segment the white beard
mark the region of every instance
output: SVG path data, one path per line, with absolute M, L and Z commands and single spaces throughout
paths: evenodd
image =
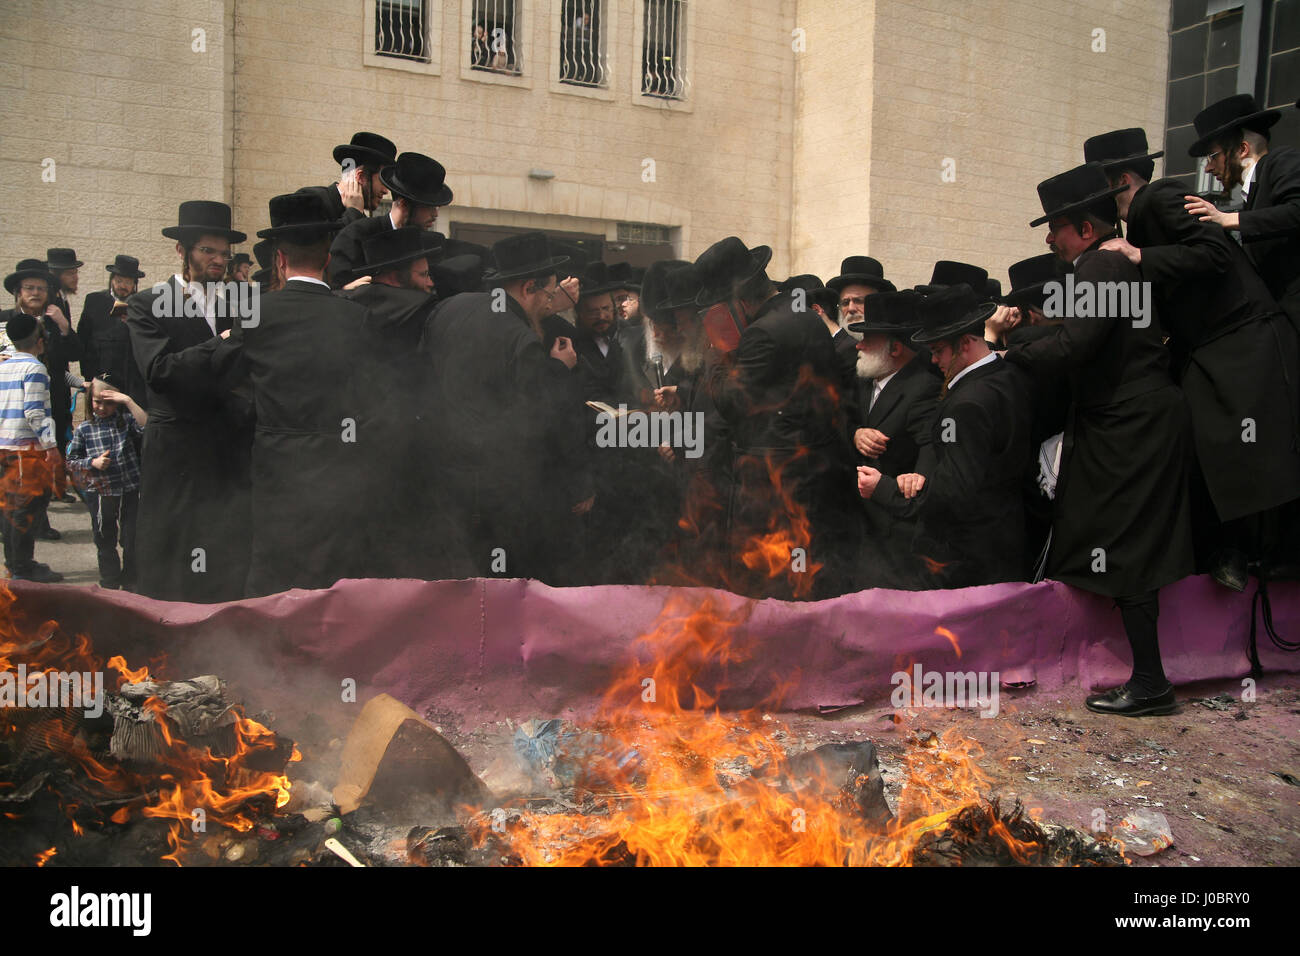
M 646 358 L 651 364 L 657 356 L 663 358 L 666 369 L 679 364 L 685 371 L 692 374 L 703 366 L 705 351 L 702 325 L 694 337 L 688 336 L 679 352 L 675 354 L 665 351 L 657 335 L 654 322 L 644 322 Z
M 889 374 L 893 371 L 892 363 L 886 350 L 864 351 L 859 349 L 856 362 L 856 377 L 862 380 L 879 378 Z

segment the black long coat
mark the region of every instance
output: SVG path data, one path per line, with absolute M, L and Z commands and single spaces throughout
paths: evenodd
M 1264 511 L 1300 496 L 1300 430 L 1297 379 L 1300 369 L 1300 354 L 1295 329 L 1282 313 L 1242 250 L 1218 226 L 1198 221 L 1184 210 L 1185 185 L 1166 178 L 1144 186 L 1134 195 L 1128 217 L 1128 241 L 1142 250 L 1141 276 L 1152 283 L 1157 313 L 1171 339 L 1175 381 L 1182 387 L 1191 413 L 1197 460 L 1221 522 Z
M 340 578 L 366 576 L 364 538 L 369 516 L 380 511 L 388 490 L 375 482 L 367 441 L 372 423 L 362 364 L 357 361 L 366 313 L 361 306 L 331 294 L 324 286 L 291 278 L 282 289 L 262 296 L 259 324 L 241 330 L 242 359 L 252 386 L 257 418 L 251 469 L 252 542 L 246 594 L 254 597 L 295 588 L 327 588 Z
M 730 587 L 756 596 L 821 597 L 844 593 L 851 585 L 862 528 L 862 513 L 853 489 L 853 456 L 842 406 L 841 369 L 829 331 L 816 312 L 793 310 L 791 292 L 777 294 L 763 304 L 743 333 L 735 351 L 711 370 L 707 386 L 732 442 L 732 472 L 727 496 L 726 543 Z M 805 548 L 808 571 L 797 571 L 788 556 L 770 565 L 755 558 L 761 538 Z M 811 590 L 797 574 L 813 575 Z M 705 446 L 716 438 L 706 430 Z M 800 526 L 807 519 L 807 542 Z
M 145 377 L 150 414 L 144 433 L 136 543 L 139 592 L 160 599 L 209 603 L 243 598 L 249 563 L 249 494 L 247 450 L 251 412 L 236 401 L 228 376 L 238 353 L 238 340 L 217 338 L 203 317 L 155 317 L 153 305 L 159 294 L 150 289 L 130 297 L 127 324 L 137 365 Z M 229 319 L 218 318 L 218 332 L 230 327 Z M 202 566 L 194 551 L 203 548 Z
M 936 460 L 922 490 L 913 499 L 904 498 L 893 476 L 883 474 L 871 500 L 900 516 L 918 518 L 918 530 L 914 548 L 932 575 L 928 587 L 956 588 L 1023 579 L 1024 517 L 1021 483 L 1030 452 L 1031 384 L 1025 372 L 997 358 L 961 377 L 936 406 L 931 443 Z
M 1191 452 L 1190 419 L 1180 390 L 1172 383 L 1161 325 L 1154 320 L 1139 329 L 1129 317 L 1068 317 L 1048 335 L 1008 350 L 1005 359 L 1035 373 L 1067 377 L 1073 401 L 1065 430 L 1053 515 L 1047 576 L 1110 597 L 1135 596 L 1179 579 L 1194 572 L 1187 475 Z M 1121 254 L 1093 249 L 1080 256 L 1074 268 L 1076 283 L 1141 282 L 1141 272 Z
M 943 381 L 928 352 L 915 356 L 888 381 L 874 405 L 870 402 L 873 380 L 860 380 L 858 391 L 857 420 L 852 427 L 876 428 L 890 438 L 886 451 L 876 458 L 860 457 L 862 462 L 892 476 L 910 473 L 931 474 L 935 457 L 931 446 L 934 415 Z M 869 499 L 862 504 L 867 527 L 862 564 L 863 583 L 914 590 L 929 585 L 928 575 L 920 575 L 910 558 L 917 528 L 915 518 L 901 516 Z
M 1244 209 L 1239 212 L 1239 229 L 1243 247 L 1273 296 L 1296 324 L 1300 322 L 1300 151 L 1290 147 L 1279 147 L 1271 150 L 1257 162 L 1252 187 L 1248 193 Z
M 147 388 L 132 351 L 130 334 L 124 318 L 113 316 L 111 312 L 115 300 L 111 292 L 100 290 L 87 294 L 77 329 L 83 352 L 80 364 L 82 376 L 88 381 L 104 372 L 110 372 L 115 378 L 120 388 L 142 407 L 147 408 Z
M 431 371 L 430 447 L 435 450 L 434 472 L 479 574 L 500 574 L 493 567 L 493 549 L 505 550 L 505 575 L 553 581 L 568 556 L 563 549 L 574 527 L 571 506 L 591 496 L 592 488 L 584 466 L 583 402 L 580 377 L 547 354 L 521 307 L 507 294 L 504 311 L 494 311 L 492 293 L 465 293 L 440 302 L 428 322 L 420 350 Z

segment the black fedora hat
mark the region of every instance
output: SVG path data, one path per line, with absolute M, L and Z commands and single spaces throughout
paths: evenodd
M 866 298 L 863 305 L 863 320 L 848 325 L 848 331 L 857 334 L 889 334 L 898 337 L 909 336 L 921 328 L 918 306 L 923 296 L 911 288 L 874 294 Z
M 833 316 L 838 308 L 838 296 L 835 290 L 829 289 L 818 276 L 811 274 L 799 274 L 788 278 L 777 284 L 778 292 L 784 293 L 799 290 L 805 293 L 805 301 L 821 306 L 826 313 Z
M 250 281 L 264 283 L 270 280 L 272 272 L 272 259 L 274 243 L 274 239 L 265 239 L 253 245 L 253 255 L 260 269 L 250 274 Z
M 446 237 L 443 233 L 432 230 L 420 230 L 420 243 L 431 266 L 445 255 Z
M 1146 134 L 1142 128 L 1127 128 L 1096 135 L 1084 141 L 1084 163 L 1099 162 L 1107 169 L 1144 160 L 1153 160 L 1164 155 L 1163 150 L 1153 152 L 1149 151 Z
M 473 256 L 479 259 L 481 264 L 485 265 L 489 261 L 490 251 L 488 247 L 480 244 L 455 238 L 443 237 L 441 233 L 426 232 L 426 235 L 433 235 L 441 237 L 440 260 L 463 256 Z
M 364 241 L 363 250 L 365 264 L 354 269 L 353 276 L 372 275 L 427 257 L 428 253 L 422 239 L 423 230 L 413 225 L 394 230 L 385 230 Z
M 842 260 L 840 274 L 825 283 L 826 287 L 838 293 L 845 285 L 856 284 L 866 285 L 879 291 L 895 291 L 895 285 L 883 277 L 883 267 L 879 261 L 869 256 L 850 256 Z
M 1055 254 L 1051 252 L 1021 260 L 1011 265 L 1008 270 L 1011 288 L 1004 297 L 1007 303 L 1015 306 L 1030 305 L 1040 308 L 1045 298 L 1044 288 L 1048 282 L 1057 281 L 1062 277 L 1062 263 Z
M 105 266 L 108 273 L 137 279 L 145 277 L 145 273 L 139 270 L 139 259 L 128 255 L 120 254 L 115 257 L 114 263 Z
M 923 296 L 917 306 L 919 327 L 910 340 L 920 344 L 927 344 L 954 339 L 966 334 L 982 334 L 985 322 L 997 309 L 994 303 L 981 301 L 981 297 L 967 285 L 963 283 L 939 288 L 929 294 Z
M 1056 217 L 1092 207 L 1105 218 L 1114 221 L 1119 218 L 1113 197 L 1129 187 L 1122 185 L 1111 188 L 1102 164 L 1097 162 L 1088 162 L 1039 183 L 1037 188 L 1044 215 L 1030 222 L 1030 227 L 1036 227 Z
M 637 269 L 627 261 L 609 264 L 608 274 L 612 289 L 640 292 L 645 273 L 645 269 Z
M 984 291 L 984 295 L 987 300 L 996 302 L 1002 300 L 1002 289 L 1000 280 L 993 276 L 989 276 L 986 281 L 986 285 Z
M 75 251 L 70 248 L 49 248 L 47 252 L 46 266 L 51 272 L 80 268 L 84 263 L 77 259 Z
M 232 269 L 244 264 L 251 264 L 251 259 L 248 253 L 240 252 L 234 255 L 231 261 L 231 267 Z
M 1261 110 L 1253 96 L 1246 94 L 1236 94 L 1208 106 L 1195 116 L 1193 123 L 1199 138 L 1189 147 L 1188 154 L 1194 157 L 1207 155 L 1214 140 L 1236 129 L 1247 129 L 1263 134 L 1281 119 L 1280 110 Z
M 165 237 L 185 242 L 196 240 L 203 235 L 217 235 L 223 237 L 232 243 L 242 243 L 247 238 L 245 233 L 233 230 L 231 226 L 231 209 L 226 203 L 199 200 L 182 202 L 178 211 L 178 226 L 164 227 L 161 231 Z
M 578 274 L 580 283 L 579 296 L 579 301 L 584 298 L 610 293 L 616 289 L 623 288 L 618 282 L 613 280 L 610 274 L 610 267 L 602 261 L 595 261 L 586 265 Z
M 283 239 L 306 244 L 340 230 L 343 226 L 342 220 L 335 220 L 331 218 L 329 209 L 319 193 L 306 191 L 274 196 L 269 203 L 271 227 L 257 232 L 258 237 L 264 239 Z
M 358 166 L 385 166 L 394 163 L 397 158 L 397 148 L 391 140 L 377 134 L 363 131 L 355 133 L 352 137 L 350 143 L 337 146 L 333 149 L 333 159 L 341 165 L 348 159 L 352 159 Z
M 380 172 L 381 181 L 395 197 L 400 197 L 421 205 L 443 206 L 452 202 L 453 193 L 445 183 L 446 169 L 433 158 L 418 153 L 408 152 L 400 154 L 394 164 L 384 167 Z
M 640 285 L 641 308 L 643 313 L 658 322 L 673 322 L 671 311 L 660 312 L 659 303 L 667 300 L 667 275 L 674 270 L 690 264 L 687 260 L 675 259 L 666 259 L 653 262 L 646 269 Z M 694 297 L 689 304 L 694 308 Z
M 686 262 L 664 272 L 662 279 L 662 295 L 653 310 L 658 322 L 661 315 L 664 322 L 676 322 L 675 310 L 683 308 L 698 309 L 697 300 L 703 286 L 701 274 L 695 264 Z
M 430 270 L 435 284 L 435 290 L 440 298 L 444 298 L 461 293 L 482 291 L 483 282 L 483 259 L 479 256 L 471 254 L 462 254 L 443 259 L 431 266 Z
M 711 306 L 729 299 L 737 286 L 765 269 L 772 257 L 772 249 L 764 244 L 750 249 L 737 237 L 729 236 L 713 244 L 696 259 L 694 264 L 700 275 L 701 289 L 695 303 L 701 307 Z
M 491 248 L 493 268 L 486 277 L 493 281 L 502 281 L 540 277 L 558 272 L 557 268 L 569 261 L 567 256 L 552 256 L 548 236 L 542 232 L 530 232 L 498 240 Z
M 15 271 L 5 278 L 4 287 L 7 292 L 14 294 L 19 283 L 25 279 L 32 278 L 37 278 L 45 280 L 48 286 L 53 280 L 44 261 L 36 259 L 25 259 L 19 261 L 16 266 Z
M 918 292 L 929 294 L 944 287 L 960 284 L 964 284 L 983 293 L 987 285 L 988 271 L 975 265 L 951 260 L 940 260 L 935 263 L 929 282 L 915 287 Z

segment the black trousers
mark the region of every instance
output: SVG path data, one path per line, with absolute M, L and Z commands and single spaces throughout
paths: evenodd
M 120 496 L 102 495 L 88 490 L 83 493 L 92 518 L 92 533 L 97 550 L 100 584 L 104 588 L 135 590 L 135 533 L 138 504 L 138 491 L 131 491 Z M 120 543 L 122 551 L 120 560 L 117 548 Z

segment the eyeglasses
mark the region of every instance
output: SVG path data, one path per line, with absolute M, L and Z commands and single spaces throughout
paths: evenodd
M 225 259 L 229 259 L 233 258 L 233 253 L 228 249 L 224 250 L 220 250 L 207 246 L 197 246 L 195 250 L 206 256 Z
M 1217 156 L 1223 155 L 1223 150 L 1216 150 L 1206 155 L 1206 160 L 1207 164 Z

